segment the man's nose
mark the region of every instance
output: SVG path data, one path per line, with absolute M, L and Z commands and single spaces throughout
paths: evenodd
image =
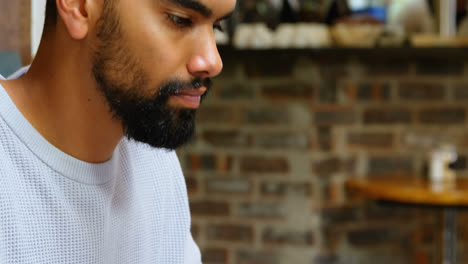
M 209 38 L 204 41 L 201 41 L 197 48 L 195 46 L 194 52 L 189 61 L 187 67 L 190 74 L 194 76 L 205 78 L 211 78 L 217 76 L 222 71 L 223 65 L 212 31 Z

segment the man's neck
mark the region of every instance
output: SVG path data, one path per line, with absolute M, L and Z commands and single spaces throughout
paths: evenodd
M 27 119 L 45 139 L 64 152 L 80 160 L 93 163 L 99 163 L 109 160 L 123 135 L 121 123 L 113 118 L 103 97 L 96 88 L 96 84 L 90 72 L 90 66 L 87 54 L 80 54 L 81 50 L 79 46 L 65 50 L 53 49 L 54 45 L 47 44 L 48 50 L 40 48 L 37 56 L 28 72 L 24 77 L 17 80 L 0 82 L 4 87 L 17 107 Z

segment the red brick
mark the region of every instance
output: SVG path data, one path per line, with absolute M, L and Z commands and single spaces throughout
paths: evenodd
M 227 263 L 228 259 L 228 250 L 225 248 L 205 248 L 203 249 L 202 250 L 202 262 L 206 264 L 223 264 Z
M 268 251 L 262 250 L 264 251 L 244 250 L 239 250 L 236 254 L 236 260 L 237 258 L 236 264 L 280 264 L 281 262 L 280 253 L 277 251 Z
M 291 57 L 290 55 L 281 53 L 275 52 L 275 56 L 263 56 L 260 54 L 251 54 L 251 56 L 243 57 L 244 67 L 243 67 L 248 77 L 253 79 L 269 77 L 287 77 L 292 76 L 293 71 L 295 62 L 295 57 Z
M 291 118 L 287 109 L 275 106 L 276 107 L 258 107 L 249 109 L 245 109 L 243 115 L 243 122 L 251 124 L 259 125 L 272 124 L 289 124 L 291 119 Z
M 187 163 L 187 169 L 194 171 L 206 170 L 210 171 L 227 172 L 231 170 L 232 166 L 232 157 L 224 155 L 204 154 L 192 153 L 186 155 Z
M 245 99 L 250 100 L 254 99 L 254 93 L 255 91 L 253 87 L 249 84 L 245 82 L 224 82 L 218 86 L 213 89 L 215 93 L 219 95 L 223 100 L 234 100 Z
M 242 203 L 238 206 L 237 210 L 237 214 L 242 217 L 248 217 L 269 218 L 284 218 L 286 215 L 285 209 L 283 205 L 279 203 L 275 202 L 251 202 L 247 203 Z
M 261 132 L 255 134 L 255 145 L 261 148 L 270 149 L 283 149 L 306 150 L 312 148 L 312 137 L 309 133 L 305 132 Z
M 263 242 L 267 244 L 282 245 L 303 245 L 301 246 L 307 245 L 309 246 L 314 244 L 314 235 L 312 231 L 307 231 L 285 230 L 287 231 L 282 230 L 280 231 L 272 227 L 268 227 L 263 230 L 262 234 L 262 238 Z
M 463 241 L 468 241 L 468 225 L 463 224 L 459 224 L 458 227 L 457 232 L 459 233 L 458 237 Z M 458 213 L 457 222 L 460 223 L 466 223 L 468 220 L 468 212 L 464 210 L 459 210 Z M 434 218 L 434 220 L 441 220 L 438 218 Z M 437 221 L 432 221 L 435 222 Z
M 365 220 L 370 221 L 386 221 L 384 220 L 391 221 L 404 221 L 408 219 L 415 219 L 419 216 L 421 212 L 420 208 L 411 208 L 411 210 L 406 206 L 400 204 L 388 203 L 384 203 L 368 202 L 363 205 L 363 216 Z
M 247 156 L 242 158 L 240 162 L 241 171 L 245 173 L 288 173 L 290 169 L 288 161 L 284 158 L 280 158 L 276 157 L 272 158 L 259 156 Z
M 231 107 L 221 106 L 212 106 L 204 105 L 198 110 L 197 115 L 197 124 L 206 124 L 210 123 L 217 124 L 222 123 L 226 124 L 231 123 L 236 123 L 239 121 L 239 117 L 238 110 Z
M 436 242 L 438 234 L 436 233 L 434 229 L 435 229 L 433 222 L 432 224 L 423 224 L 418 226 L 412 235 L 412 240 L 411 242 L 418 245 L 431 245 Z M 411 218 L 407 218 L 405 219 L 409 219 Z
M 352 82 L 347 82 L 344 86 L 344 95 L 349 99 L 353 101 L 357 99 L 358 97 L 358 87 L 356 83 Z
M 337 255 L 330 253 L 321 253 L 314 258 L 314 264 L 336 264 L 343 263 Z
M 347 139 L 348 147 L 351 149 L 359 149 L 363 150 L 376 149 L 391 149 L 394 145 L 394 134 L 386 132 L 353 132 L 347 135 Z
M 378 56 L 379 58 L 378 60 L 374 59 L 367 59 L 367 57 L 365 61 L 362 61 L 365 68 L 366 75 L 373 76 L 379 75 L 377 76 L 402 75 L 409 75 L 409 65 L 408 60 L 403 59 L 387 58 L 380 58 L 383 56 Z
M 419 60 L 416 64 L 416 71 L 418 74 L 434 76 L 435 75 L 458 75 L 462 73 L 463 69 L 463 62 L 459 60 L 455 61 L 456 60 L 440 59 L 425 59 Z
M 456 144 L 457 148 L 464 149 L 462 150 L 468 149 L 468 132 L 464 132 L 458 139 L 456 142 Z
M 190 195 L 192 195 L 196 194 L 199 190 L 198 185 L 199 187 L 198 181 L 195 177 L 189 176 L 187 176 L 185 177 L 186 181 L 187 190 Z
M 340 204 L 340 198 L 343 191 L 343 187 L 341 183 L 332 181 L 331 182 L 330 178 L 324 178 L 320 181 L 320 185 L 321 199 L 324 206 L 335 206 L 339 204 Z
M 260 187 L 262 195 L 266 197 L 279 197 L 279 198 L 287 196 L 298 196 L 309 197 L 312 195 L 311 184 L 309 183 L 294 183 L 283 181 L 269 181 L 267 182 L 262 182 Z
M 333 104 L 333 103 L 337 103 L 338 95 L 338 87 L 337 80 L 334 78 L 328 78 L 323 80 L 322 80 L 318 93 L 318 102 L 322 104 L 328 103 Z
M 320 231 L 322 238 L 322 240 L 323 248 L 327 250 L 334 251 L 338 248 L 341 243 L 346 239 L 346 228 L 338 228 L 343 226 L 339 226 L 328 224 L 322 224 Z
M 468 255 L 465 250 L 461 250 L 460 252 L 460 250 L 456 253 L 458 253 L 457 260 L 457 262 L 462 263 L 467 263 L 468 261 Z M 430 254 L 432 252 L 429 252 L 429 256 Z M 434 254 L 431 255 L 434 256 Z
M 315 86 L 311 84 L 307 83 L 295 82 L 287 82 L 289 83 L 281 84 L 265 85 L 262 89 L 262 96 L 272 99 L 295 100 L 306 100 L 310 101 L 313 100 L 315 93 Z
M 395 227 L 366 227 L 358 229 L 349 232 L 347 237 L 349 242 L 352 246 L 366 247 L 371 246 L 376 246 L 384 244 L 390 244 L 399 242 L 399 237 L 398 230 L 395 230 Z
M 190 204 L 190 210 L 192 215 L 195 216 L 229 216 L 230 214 L 230 207 L 228 203 L 227 202 L 209 201 L 206 200 L 202 201 L 191 201 Z
M 333 147 L 334 143 L 333 139 L 333 135 L 330 127 L 318 127 L 317 130 L 317 143 L 321 151 L 330 151 Z
M 466 119 L 466 109 L 459 107 L 457 108 L 453 107 L 449 108 L 447 107 L 445 108 L 430 108 L 421 110 L 418 116 L 420 122 L 427 124 L 463 124 Z
M 357 120 L 357 115 L 354 108 L 348 108 L 332 106 L 326 107 L 318 107 L 312 110 L 315 114 L 314 125 L 320 126 L 339 125 L 347 125 L 354 124 Z
M 206 235 L 209 240 L 219 240 L 237 242 L 251 242 L 253 239 L 253 230 L 251 226 L 242 225 L 228 224 L 209 224 L 206 228 Z
M 322 58 L 320 58 L 315 61 L 320 64 L 325 65 L 327 66 L 320 67 L 320 65 L 319 66 L 320 74 L 325 78 L 336 78 L 337 76 L 344 77 L 349 76 L 349 63 L 340 59 Z
M 246 147 L 251 144 L 249 142 L 251 141 L 248 136 L 244 134 L 237 130 L 221 131 L 211 130 L 202 132 L 202 136 L 204 141 L 215 147 Z
M 327 207 L 320 210 L 320 214 L 322 218 L 322 222 L 327 225 L 334 226 L 338 226 L 350 223 L 362 221 L 362 210 L 360 207 L 352 206 L 343 206 L 339 207 Z
M 454 96 L 455 100 L 467 100 L 468 98 L 468 83 L 462 83 L 464 84 L 459 84 L 455 85 L 454 89 L 454 93 L 453 98 Z
M 193 222 L 192 221 L 191 228 L 191 232 L 192 236 L 196 242 L 199 238 L 200 230 L 200 226 L 197 224 Z
M 413 170 L 413 162 L 412 158 L 408 157 L 396 156 L 380 156 L 376 157 L 370 157 L 369 162 L 368 173 L 371 175 L 394 175 L 403 174 L 407 175 L 412 174 Z
M 364 110 L 364 123 L 367 124 L 406 124 L 411 123 L 412 119 L 412 115 L 410 110 L 405 108 L 387 108 L 389 107 L 381 108 L 383 107 L 375 108 L 367 108 L 369 109 Z
M 340 172 L 344 172 L 351 173 L 355 170 L 355 163 L 356 163 L 354 158 L 347 158 L 331 157 L 318 161 L 314 162 L 313 168 L 315 172 L 319 175 L 328 175 Z
M 387 82 L 363 82 L 359 84 L 359 85 L 356 92 L 356 99 L 363 102 L 374 101 L 389 101 L 390 97 L 390 84 Z M 352 99 L 354 98 L 349 98 Z
M 206 192 L 210 194 L 215 193 L 226 194 L 230 194 L 247 195 L 251 192 L 252 188 L 252 184 L 250 180 L 246 179 L 236 178 L 221 178 L 207 178 L 205 182 Z
M 427 82 L 404 82 L 400 84 L 399 91 L 399 95 L 401 99 L 408 100 L 418 100 L 429 101 L 442 100 L 445 95 L 444 87 L 441 83 Z
M 434 263 L 431 261 L 431 257 L 429 253 L 427 252 L 422 251 L 418 251 L 414 253 L 414 259 L 413 263 L 416 264 L 429 264 Z

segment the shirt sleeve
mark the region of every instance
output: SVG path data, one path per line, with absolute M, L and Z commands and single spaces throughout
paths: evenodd
M 190 232 L 189 233 L 185 243 L 185 251 L 184 264 L 201 264 L 201 254 L 199 248 L 196 244 Z

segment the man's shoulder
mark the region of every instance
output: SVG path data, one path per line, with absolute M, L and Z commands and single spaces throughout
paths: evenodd
M 7 124 L 0 113 L 0 151 L 3 151 L 3 146 L 4 146 L 11 143 L 12 144 L 14 143 L 15 135 L 14 133 Z
M 24 157 L 20 151 L 19 152 L 20 145 L 16 137 L 13 132 L 8 126 L 0 114 L 0 178 L 3 173 L 7 173 L 12 167 L 16 163 L 21 164 Z

